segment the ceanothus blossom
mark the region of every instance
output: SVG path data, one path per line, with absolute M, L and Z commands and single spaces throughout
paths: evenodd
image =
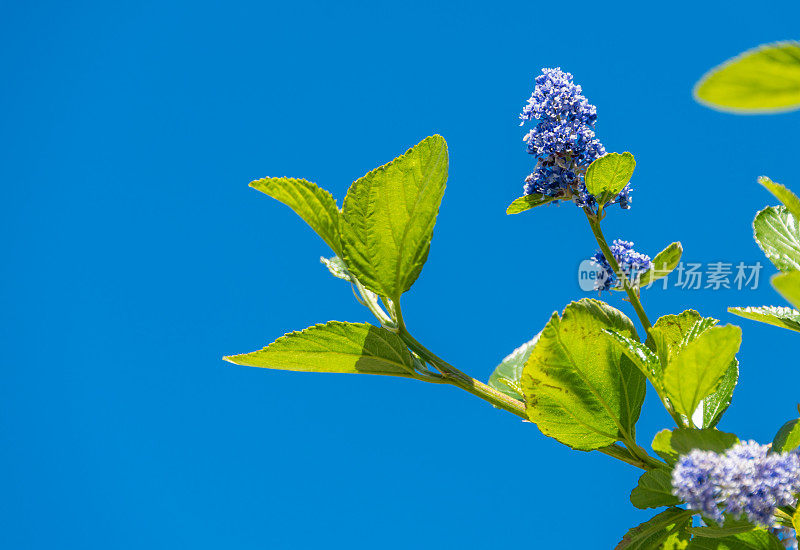
M 635 285 L 638 281 L 641 275 L 651 269 L 652 265 L 650 257 L 633 249 L 634 243 L 630 241 L 614 240 L 610 249 L 620 268 L 628 279 Z M 619 285 L 618 277 L 603 253 L 599 251 L 591 257 L 600 270 L 594 286 L 596 290 L 609 290 Z
M 694 450 L 680 458 L 673 471 L 672 478 L 673 494 L 685 502 L 687 506 L 722 524 L 726 513 L 735 518 L 745 517 L 754 524 L 770 527 L 774 524 L 773 515 L 775 508 L 783 506 L 795 506 L 800 488 L 800 456 L 797 451 L 777 453 L 770 453 L 770 445 L 760 445 L 752 440 L 738 443 L 723 454 L 708 451 Z
M 537 157 L 537 163 L 533 172 L 525 179 L 524 194 L 539 194 L 563 200 L 573 200 L 577 206 L 597 208 L 596 198 L 586 191 L 584 180 L 585 171 L 592 162 L 606 153 L 602 143 L 595 137 L 596 107 L 590 104 L 582 94 L 581 86 L 574 84 L 572 74 L 563 71 L 559 68 L 544 68 L 541 75 L 536 77 L 534 91 L 520 116 L 522 122 L 538 120 L 535 126 L 524 138 L 529 153 Z M 630 185 L 608 203 L 616 203 L 626 210 L 630 205 Z

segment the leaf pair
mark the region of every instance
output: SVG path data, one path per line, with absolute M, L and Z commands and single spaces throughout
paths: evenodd
M 265 178 L 251 182 L 250 186 L 288 205 L 318 234 L 345 263 L 348 270 L 367 288 L 379 295 L 395 299 L 408 290 L 417 278 L 427 258 L 437 215 L 444 192 L 448 171 L 448 155 L 446 142 L 440 135 L 427 138 L 393 161 L 370 172 L 352 183 L 340 213 L 332 194 L 305 180 L 292 178 Z
M 783 206 L 770 206 L 758 212 L 753 223 L 755 240 L 767 256 L 781 273 L 773 277 L 771 281 L 774 288 L 796 308 L 800 308 L 800 199 L 786 187 L 763 176 L 758 181 L 783 203 Z M 800 310 L 781 306 L 751 306 L 749 307 L 732 307 L 727 310 L 732 313 L 749 319 L 800 332 Z
M 688 310 L 679 315 L 668 315 L 660 318 L 650 330 L 649 347 L 615 331 L 608 331 L 607 336 L 638 368 L 646 376 L 658 393 L 667 408 L 680 415 L 687 424 L 691 421 L 699 428 L 714 427 L 730 403 L 732 395 L 738 376 L 738 363 L 735 357 L 741 343 L 741 328 L 732 325 L 715 327 L 716 320 L 702 317 L 696 311 Z
M 330 193 L 305 180 L 292 178 L 267 178 L 254 181 L 250 185 L 290 207 L 330 246 L 337 256 L 323 261 L 334 276 L 362 284 L 369 291 L 395 302 L 416 280 L 427 258 L 434 226 L 447 181 L 448 155 L 446 142 L 440 135 L 427 138 L 393 161 L 370 172 L 351 185 L 340 211 Z M 397 335 L 383 328 L 362 324 L 333 321 L 284 336 L 260 351 L 227 357 L 228 361 L 242 365 L 300 371 L 379 374 L 398 376 L 413 376 L 415 369 L 413 357 Z

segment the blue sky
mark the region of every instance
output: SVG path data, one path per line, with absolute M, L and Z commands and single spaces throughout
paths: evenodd
M 256 2 L 16 3 L 6 5 L 0 27 L 6 85 L 1 88 L 0 177 L 5 192 L 0 223 L 7 244 L 0 291 L 4 364 L 0 396 L 0 545 L 9 548 L 443 548 L 613 546 L 629 528 L 653 514 L 632 509 L 627 499 L 637 471 L 602 455 L 572 452 L 534 428 L 453 388 L 380 377 L 294 374 L 240 367 L 221 362 L 222 355 L 259 349 L 283 333 L 328 320 L 370 321 L 345 284 L 328 276 L 318 260 L 328 249 L 289 209 L 246 187 L 256 177 L 290 175 L 314 180 L 341 199 L 352 181 L 432 133 L 442 133 L 450 145 L 450 177 L 427 265 L 403 303 L 406 320 L 418 339 L 464 371 L 485 380 L 499 360 L 541 329 L 552 312 L 585 295 L 577 285 L 577 266 L 596 249 L 581 212 L 568 205 L 509 217 L 503 213 L 532 167 L 517 118 L 541 66 L 560 66 L 572 72 L 598 110 L 597 134 L 609 151 L 631 151 L 637 158 L 632 210 L 613 210 L 604 223 L 608 238 L 627 238 L 652 255 L 673 240 L 683 241 L 686 261 L 765 263 L 759 290 L 646 290 L 643 300 L 651 318 L 691 308 L 744 327 L 740 386 L 721 428 L 765 442 L 797 411 L 797 335 L 731 317 L 725 306 L 783 303 L 765 282 L 773 270 L 753 242 L 750 223 L 756 210 L 774 201 L 754 180 L 762 174 L 800 190 L 796 162 L 798 115 L 736 117 L 701 108 L 689 97 L 692 84 L 711 66 L 758 43 L 797 37 L 798 6 L 788 1 L 739 10 L 722 3 L 432 2 Z M 649 395 L 638 431 L 643 445 L 670 420 Z M 634 316 L 616 294 L 607 300 Z

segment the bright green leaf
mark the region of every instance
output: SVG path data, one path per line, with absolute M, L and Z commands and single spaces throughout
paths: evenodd
M 699 102 L 716 109 L 737 113 L 767 113 L 787 111 L 800 108 L 800 43 L 789 41 L 763 45 L 743 53 L 714 68 L 701 78 L 694 90 L 694 96 Z
M 800 506 L 795 511 L 792 522 L 797 536 L 798 542 L 800 542 Z
M 716 426 L 731 403 L 734 390 L 738 381 L 739 371 L 738 360 L 734 359 L 728 367 L 716 390 L 701 402 L 702 412 L 702 428 L 712 428 Z
M 608 330 L 603 332 L 637 367 L 650 381 L 655 387 L 660 389 L 662 386 L 662 366 L 658 356 L 652 351 L 639 341 L 617 333 Z
M 652 269 L 642 274 L 639 283 L 639 287 L 644 287 L 653 282 L 666 276 L 673 271 L 680 261 L 683 250 L 680 242 L 674 242 L 656 255 L 652 262 Z
M 796 331 L 800 331 L 800 311 L 788 307 L 778 306 L 750 306 L 746 307 L 729 307 L 728 311 L 738 316 L 768 324 Z
M 344 259 L 349 269 L 365 287 L 382 296 L 396 299 L 412 285 L 417 278 L 427 258 L 438 211 L 445 189 L 448 172 L 448 155 L 446 141 L 440 136 L 436 135 L 425 139 L 394 160 L 370 172 L 352 184 L 344 201 L 342 231 Z
M 678 315 L 667 315 L 660 318 L 651 329 L 648 343 L 654 347 L 664 367 L 677 356 L 683 348 L 717 323 L 716 319 L 709 317 L 703 317 L 697 312 L 693 310 L 687 310 Z M 729 365 L 717 389 L 702 400 L 700 407 L 692 416 L 703 428 L 713 427 L 717 424 L 730 403 L 735 386 L 738 379 L 738 362 L 734 359 Z
M 514 200 L 507 208 L 506 213 L 510 215 L 520 213 L 536 207 L 550 203 L 557 199 L 545 195 L 537 194 L 531 194 L 529 195 L 525 195 Z
M 779 270 L 784 272 L 800 270 L 800 221 L 791 214 L 785 206 L 770 206 L 758 212 L 753 222 L 754 238 L 767 257 Z
M 676 357 L 671 360 L 664 372 L 664 388 L 677 412 L 691 418 L 701 401 L 715 391 L 730 364 L 734 359 L 741 343 L 741 328 L 731 325 L 709 328 L 681 349 Z
M 794 419 L 783 425 L 777 433 L 772 444 L 772 451 L 777 452 L 791 451 L 800 448 L 800 420 Z
M 661 468 L 657 468 L 645 472 L 639 479 L 638 485 L 633 490 L 630 496 L 631 503 L 636 507 L 642 509 L 676 505 L 680 503 L 680 499 L 672 494 L 671 471 Z
M 673 356 L 677 354 L 685 337 L 696 325 L 700 321 L 704 319 L 696 310 L 687 310 L 678 315 L 666 315 L 658 319 L 654 325 L 650 335 L 655 339 L 654 346 L 661 360 L 663 365 L 667 365 Z M 709 318 L 704 318 L 715 324 L 716 320 Z
M 783 204 L 796 219 L 800 217 L 800 198 L 783 185 L 772 181 L 771 179 L 765 176 L 760 176 L 757 181 L 768 190 L 783 203 Z
M 250 186 L 287 205 L 305 221 L 328 245 L 337 255 L 341 255 L 340 222 L 340 215 L 335 200 L 329 192 L 322 189 L 312 182 L 302 179 L 279 177 L 281 178 L 264 178 L 250 182 Z
M 591 450 L 606 446 L 623 439 L 631 440 L 645 394 L 645 379 L 636 367 L 604 333 L 604 329 L 635 338 L 635 330 L 631 322 L 623 313 L 600 301 L 589 299 L 583 299 L 567 306 L 560 318 L 555 312 L 544 329 L 523 370 L 522 385 L 526 399 L 528 416 L 543 433 L 575 449 Z
M 541 332 L 529 341 L 525 343 L 509 355 L 496 367 L 488 381 L 488 385 L 497 390 L 506 394 L 515 399 L 522 401 L 524 400 L 523 392 L 520 381 L 525 364 L 540 336 Z
M 358 373 L 400 376 L 409 376 L 414 367 L 411 354 L 397 335 L 387 330 L 367 324 L 331 321 L 325 324 L 319 324 L 304 330 L 287 334 L 261 350 L 255 352 L 225 357 L 227 361 L 240 365 L 294 371 L 340 373 Z
M 684 455 L 695 449 L 710 451 L 721 453 L 736 444 L 739 440 L 736 435 L 714 429 L 695 429 L 679 428 L 671 430 L 662 430 L 656 434 L 651 445 L 653 450 L 669 464 L 674 465 L 680 456 Z
M 678 349 L 679 354 L 687 345 L 709 329 L 713 327 L 717 324 L 718 320 L 710 317 L 704 317 L 694 323 L 684 335 L 682 340 Z
M 656 550 L 670 537 L 685 530 L 690 523 L 693 512 L 672 507 L 660 513 L 644 523 L 629 530 L 620 543 L 616 546 L 614 550 Z
M 800 272 L 795 271 L 786 273 L 778 274 L 772 277 L 771 282 L 774 288 L 789 302 L 796 307 L 800 308 Z
M 755 529 L 747 532 L 721 538 L 694 537 L 691 543 L 688 545 L 687 550 L 785 550 L 785 546 L 774 536 L 765 530 Z
M 586 187 L 588 192 L 596 197 L 598 204 L 602 205 L 615 197 L 623 190 L 630 180 L 634 171 L 636 163 L 633 155 L 627 151 L 623 153 L 609 153 L 593 161 L 588 167 L 584 177 Z

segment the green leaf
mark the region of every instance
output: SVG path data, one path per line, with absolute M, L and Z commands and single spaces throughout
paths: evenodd
M 337 255 L 341 255 L 340 222 L 340 214 L 335 201 L 330 193 L 320 188 L 314 183 L 302 179 L 279 177 L 281 178 L 265 178 L 253 181 L 249 186 L 260 191 L 290 207 L 297 214 L 320 236 Z
M 703 399 L 691 418 L 698 428 L 711 428 L 717 424 L 730 404 L 739 374 L 738 361 L 734 358 L 728 366 L 717 388 L 713 392 Z M 691 309 L 680 315 L 687 314 L 683 320 L 688 321 L 694 318 L 697 319 L 691 326 L 687 325 L 683 326 L 682 338 L 678 344 L 670 343 L 675 358 L 686 346 L 715 325 L 719 321 L 710 317 L 701 317 Z M 674 332 L 671 337 L 677 338 L 681 336 L 681 332 Z
M 658 356 L 646 346 L 638 341 L 612 331 L 606 330 L 604 333 L 637 367 L 650 381 L 655 387 L 660 389 L 662 386 L 662 366 Z
M 524 367 L 522 381 L 529 419 L 535 423 L 543 433 L 575 449 L 592 450 L 609 445 L 619 440 L 632 440 L 635 423 L 639 416 L 645 392 L 645 379 L 636 367 L 604 333 L 605 329 L 630 337 L 636 337 L 634 326 L 623 313 L 600 301 L 589 299 L 583 299 L 567 306 L 561 318 L 555 312 L 542 332 L 539 340 Z
M 800 420 L 794 419 L 783 425 L 777 433 L 772 444 L 772 451 L 779 453 L 786 451 L 791 451 L 800 448 Z
M 792 110 L 800 108 L 800 43 L 791 41 L 763 45 L 743 53 L 714 68 L 701 78 L 694 90 L 694 96 L 699 102 L 716 109 L 737 113 L 772 113 Z
M 691 520 L 692 512 L 673 507 L 663 511 L 646 522 L 629 530 L 620 543 L 616 546 L 615 550 L 656 550 L 672 536 L 685 530 Z
M 717 323 L 716 319 L 709 317 L 703 317 L 697 312 L 693 310 L 687 310 L 678 315 L 667 315 L 659 319 L 651 330 L 648 343 L 654 347 L 664 368 L 680 353 L 683 348 Z M 738 379 L 738 362 L 734 359 L 727 368 L 718 387 L 712 393 L 702 400 L 700 407 L 692 416 L 693 421 L 699 423 L 701 428 L 713 427 L 718 423 L 731 401 L 733 391 Z
M 664 388 L 677 412 L 691 418 L 701 401 L 715 391 L 729 366 L 734 359 L 741 343 L 741 328 L 731 325 L 709 328 L 682 348 L 676 357 L 670 361 L 664 373 Z
M 701 320 L 706 319 L 712 324 L 718 322 L 712 318 L 704 318 L 696 310 L 687 310 L 678 315 L 666 315 L 658 319 L 654 325 L 651 336 L 657 335 L 654 344 L 661 360 L 663 365 L 667 365 L 672 358 L 677 354 L 685 337 L 696 325 Z
M 623 153 L 609 153 L 595 160 L 589 165 L 584 178 L 587 191 L 597 199 L 598 204 L 603 205 L 615 197 L 623 190 L 630 180 L 634 171 L 636 163 L 633 155 L 627 151 Z
M 714 538 L 722 538 L 752 531 L 757 528 L 746 519 L 736 519 L 726 514 L 723 526 L 709 525 L 687 529 L 690 533 L 699 537 Z
M 800 270 L 800 222 L 783 206 L 770 206 L 757 213 L 753 223 L 755 240 L 767 257 L 779 270 L 784 272 Z
M 800 507 L 798 507 L 793 515 L 792 521 L 797 537 L 799 543 L 800 541 Z
M 684 455 L 695 449 L 710 451 L 721 453 L 736 444 L 739 440 L 736 435 L 714 429 L 695 429 L 679 428 L 672 430 L 662 430 L 656 434 L 651 445 L 653 450 L 669 464 L 674 465 L 680 456 Z
M 710 395 L 701 401 L 702 413 L 702 428 L 712 428 L 716 426 L 731 403 L 734 390 L 738 381 L 739 371 L 738 360 L 734 359 L 728 367 L 717 389 Z
M 510 215 L 517 214 L 542 205 L 550 203 L 557 199 L 549 196 L 538 194 L 531 194 L 529 195 L 525 195 L 514 200 L 507 208 L 506 213 Z
M 800 331 L 800 311 L 788 307 L 776 306 L 750 306 L 746 307 L 729 307 L 727 311 L 741 317 L 784 328 L 796 331 Z
M 760 176 L 757 181 L 768 190 L 783 203 L 783 204 L 796 219 L 800 217 L 800 198 L 783 185 L 772 181 L 771 179 L 765 176 Z
M 695 537 L 688 546 L 686 550 L 785 550 L 783 544 L 774 536 L 768 532 L 760 529 L 755 529 L 747 532 L 721 538 Z
M 643 287 L 653 282 L 666 276 L 673 271 L 680 261 L 683 250 L 680 242 L 674 242 L 656 255 L 652 262 L 652 269 L 642 274 L 640 279 L 639 286 Z
M 709 317 L 705 317 L 694 323 L 684 335 L 679 347 L 678 352 L 679 353 L 691 342 L 693 341 L 708 330 L 717 324 L 718 320 Z
M 521 378 L 524 366 L 539 339 L 541 332 L 532 339 L 515 350 L 509 355 L 496 367 L 488 381 L 489 386 L 515 399 L 524 401 L 523 391 L 521 385 Z
M 427 258 L 439 207 L 444 194 L 448 171 L 448 155 L 446 142 L 441 136 L 436 135 L 425 139 L 394 160 L 370 172 L 352 184 L 344 201 L 342 231 L 345 262 L 349 269 L 365 287 L 380 295 L 396 300 L 404 292 L 408 290 L 417 278 Z
M 358 373 L 400 376 L 410 376 L 413 369 L 413 361 L 410 353 L 399 337 L 390 331 L 367 324 L 332 321 L 325 324 L 319 324 L 304 330 L 287 334 L 261 350 L 249 353 L 224 357 L 227 361 L 240 365 L 294 371 L 340 373 Z
M 789 302 L 796 307 L 800 308 L 800 272 L 793 272 L 778 274 L 772 277 L 771 282 L 774 288 Z
M 644 509 L 676 505 L 680 503 L 680 499 L 672 494 L 672 490 L 671 471 L 661 468 L 657 468 L 645 472 L 639 479 L 638 485 L 633 490 L 630 496 L 631 503 L 637 508 Z
M 320 262 L 327 267 L 330 273 L 335 277 L 349 282 L 353 282 L 353 278 L 343 261 L 337 255 L 330 258 L 320 257 Z

